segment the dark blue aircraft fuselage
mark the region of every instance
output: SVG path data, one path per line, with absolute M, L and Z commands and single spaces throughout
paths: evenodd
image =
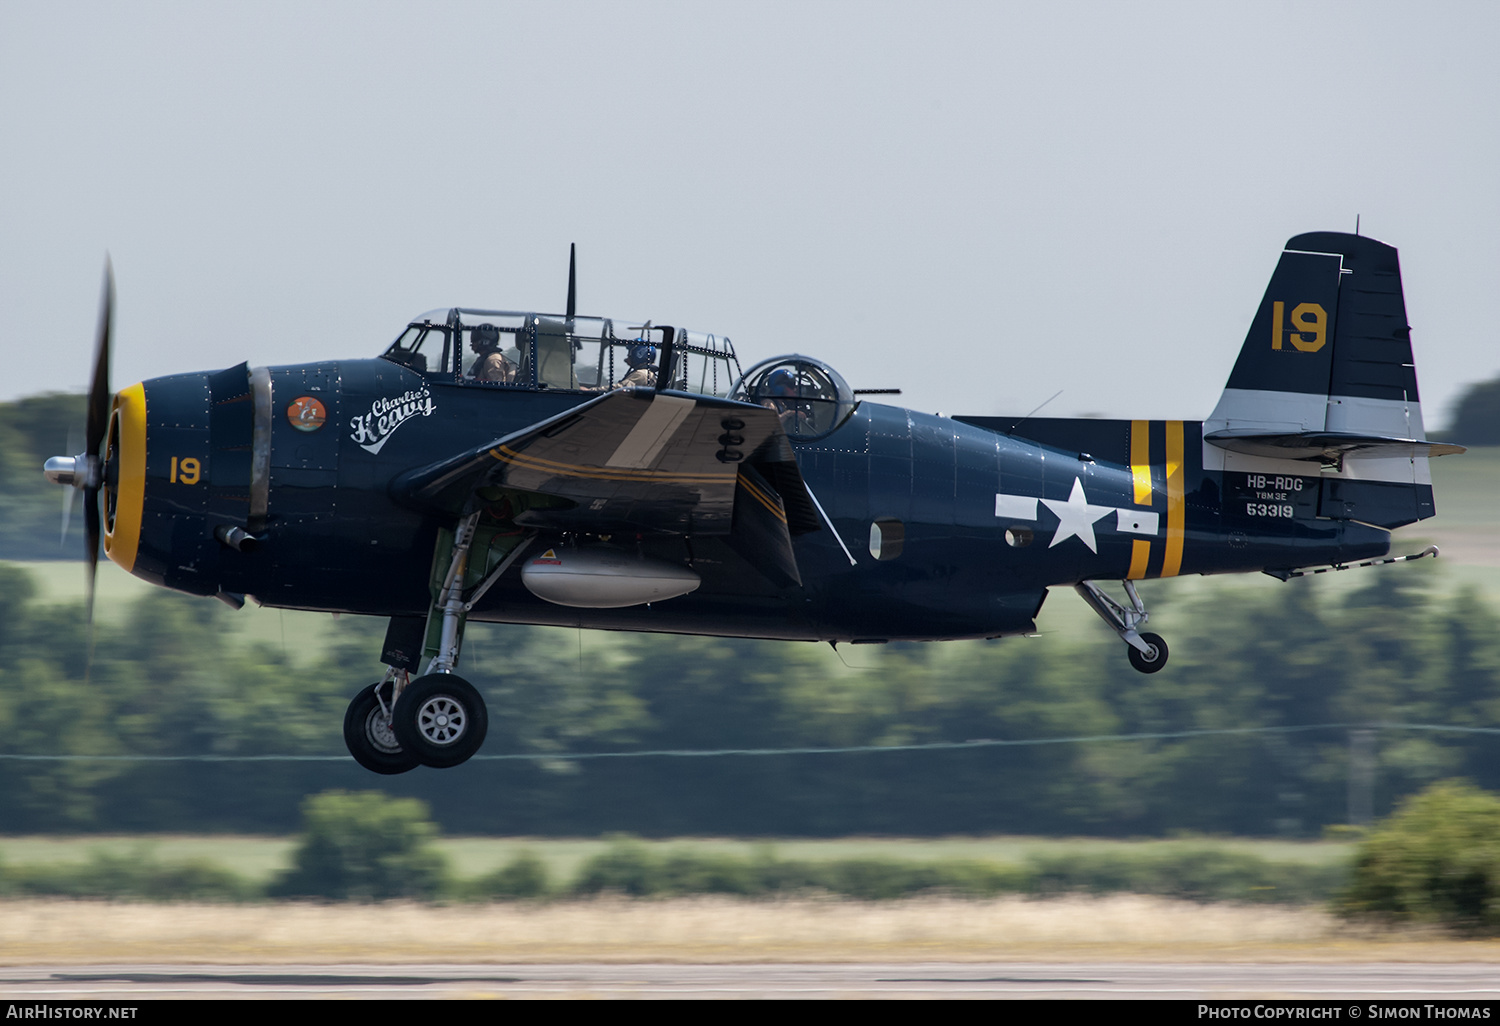
M 503 576 L 469 615 L 479 621 L 806 640 L 860 641 L 977 638 L 1029 632 L 1049 586 L 1089 579 L 1114 580 L 1330 564 L 1386 554 L 1388 531 L 1319 514 L 1328 497 L 1318 475 L 1266 479 L 1204 468 L 1201 424 L 1189 421 L 964 421 L 864 401 L 834 432 L 793 446 L 802 476 L 839 536 L 824 528 L 793 539 L 802 586 L 776 587 L 716 536 L 645 536 L 638 542 L 644 554 L 692 566 L 703 582 L 694 593 L 643 607 L 583 609 L 551 604 L 530 594 L 514 572 Z M 269 368 L 271 407 L 256 420 L 243 366 L 214 374 L 183 374 L 144 382 L 147 448 L 140 534 L 131 572 L 156 583 L 195 594 L 238 593 L 272 606 L 390 616 L 428 614 L 435 543 L 445 523 L 392 497 L 391 483 L 400 474 L 545 420 L 593 397 L 576 391 L 499 388 L 428 378 L 383 358 Z M 252 553 L 216 541 L 214 527 L 244 525 L 254 475 L 262 475 L 264 509 L 248 512 L 263 541 Z M 300 430 L 282 411 L 293 396 L 315 396 L 327 411 L 319 430 Z M 872 555 L 871 528 L 874 522 L 899 525 L 899 553 Z M 253 468 L 254 437 L 269 419 L 268 467 Z

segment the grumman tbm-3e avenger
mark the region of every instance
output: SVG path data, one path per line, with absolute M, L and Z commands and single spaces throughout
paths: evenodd
M 379 357 L 162 376 L 111 393 L 108 383 L 112 290 L 107 273 L 83 455 L 48 460 L 48 478 L 84 491 L 91 581 L 98 547 L 126 571 L 159 585 L 228 602 L 388 617 L 384 679 L 355 695 L 345 719 L 345 740 L 358 763 L 381 774 L 462 764 L 482 745 L 488 721 L 481 695 L 457 673 L 467 620 L 845 643 L 988 638 L 1029 633 L 1050 586 L 1069 585 L 1118 633 L 1135 668 L 1155 673 L 1168 659 L 1133 582 L 1189 574 L 1264 572 L 1285 579 L 1313 569 L 1386 561 L 1392 529 L 1435 514 L 1427 459 L 1463 448 L 1425 440 L 1396 250 L 1360 235 L 1312 232 L 1287 242 L 1218 405 L 1205 422 L 936 416 L 861 399 L 828 364 L 800 354 L 769 359 L 742 371 L 729 339 L 651 322 L 577 316 L 572 269 L 564 314 L 451 308 L 418 316 Z M 1125 603 L 1109 598 L 1098 582 L 1123 581 Z

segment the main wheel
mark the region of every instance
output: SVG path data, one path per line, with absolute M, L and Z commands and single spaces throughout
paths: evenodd
M 376 773 L 391 775 L 407 772 L 420 764 L 416 756 L 404 749 L 397 740 L 385 713 L 377 697 L 377 690 L 383 687 L 387 700 L 391 689 L 389 684 L 373 684 L 359 692 L 349 704 L 344 721 L 344 738 L 351 755 L 361 766 Z
M 1149 656 L 1133 646 L 1127 645 L 1128 656 L 1132 666 L 1138 671 L 1144 673 L 1155 673 L 1166 665 L 1168 658 L 1168 647 L 1162 637 L 1153 633 L 1143 633 L 1139 636 L 1154 651 Z
M 393 727 L 396 740 L 423 765 L 440 768 L 457 766 L 471 757 L 481 747 L 487 732 L 487 711 L 482 698 L 472 685 L 454 674 L 438 673 L 420 677 L 406 686 L 395 705 Z

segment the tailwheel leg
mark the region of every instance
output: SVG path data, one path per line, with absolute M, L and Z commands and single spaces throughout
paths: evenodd
M 392 775 L 407 772 L 420 764 L 418 757 L 398 741 L 392 728 L 394 699 L 407 677 L 407 673 L 391 668 L 383 680 L 361 690 L 349 704 L 344 721 L 344 739 L 353 759 L 365 768 L 379 774 Z
M 1126 642 L 1131 665 L 1141 673 L 1155 673 L 1166 665 L 1168 657 L 1168 647 L 1160 635 L 1137 630 L 1149 620 L 1149 615 L 1137 592 L 1133 581 L 1126 580 L 1123 584 L 1131 604 L 1128 609 L 1105 594 L 1093 581 L 1083 581 L 1075 585 L 1075 589 L 1090 607 Z

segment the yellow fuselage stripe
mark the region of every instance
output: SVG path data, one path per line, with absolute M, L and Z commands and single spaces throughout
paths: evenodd
M 112 524 L 106 523 L 104 549 L 107 557 L 127 571 L 132 571 L 137 557 L 143 516 L 144 491 L 146 472 L 146 403 L 143 384 L 138 383 L 119 391 L 114 398 L 114 410 L 119 420 L 114 458 L 117 463 L 115 513 Z
M 1133 500 L 1136 504 L 1149 506 L 1152 502 L 1152 487 L 1149 446 L 1149 421 L 1135 419 L 1132 423 L 1130 443 L 1130 457 L 1133 487 Z
M 1150 420 L 1133 420 L 1131 424 L 1130 441 L 1130 463 L 1133 487 L 1133 502 L 1139 505 L 1150 506 L 1153 501 L 1153 491 L 1150 458 Z M 1150 540 L 1137 539 L 1132 542 L 1131 559 L 1126 579 L 1133 580 L 1144 579 L 1147 575 L 1151 549 Z
M 1161 576 L 1166 577 L 1176 576 L 1180 572 L 1185 538 L 1184 430 L 1182 421 L 1166 421 L 1166 461 L 1167 517 L 1166 545 Z

